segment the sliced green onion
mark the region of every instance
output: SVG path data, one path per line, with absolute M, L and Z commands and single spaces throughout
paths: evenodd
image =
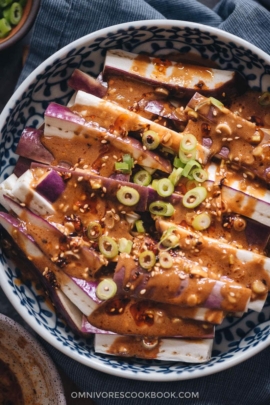
M 134 166 L 134 161 L 133 157 L 129 154 L 124 154 L 123 157 L 123 162 L 127 163 L 129 165 L 130 169 L 131 170 Z
M 98 285 L 96 289 L 96 296 L 101 300 L 107 300 L 111 298 L 116 294 L 117 290 L 117 286 L 114 280 L 108 278 L 101 281 Z
M 12 28 L 11 27 L 8 21 L 4 18 L 3 18 L 1 19 L 0 20 L 0 38 L 3 38 L 8 35 Z
M 173 259 L 169 253 L 164 251 L 159 254 L 159 262 L 161 267 L 167 269 L 172 267 L 173 263 Z
M 140 196 L 137 190 L 127 186 L 123 186 L 117 191 L 116 195 L 119 202 L 127 206 L 132 206 L 138 203 Z
M 96 239 L 100 237 L 102 232 L 102 229 L 100 223 L 96 221 L 91 221 L 87 227 L 87 235 L 89 239 Z
M 182 162 L 180 158 L 176 156 L 174 159 L 173 164 L 174 167 L 179 168 L 184 168 L 185 164 Z
M 259 100 L 259 104 L 263 106 L 269 106 L 270 104 L 270 92 L 265 92 L 260 96 Z
M 182 139 L 180 143 L 180 148 L 183 152 L 187 153 L 190 152 L 195 149 L 197 145 L 197 141 L 196 137 L 192 134 L 185 134 Z
M 143 144 L 147 149 L 152 150 L 156 149 L 159 145 L 160 142 L 158 134 L 154 131 L 152 130 L 148 130 L 143 133 L 142 140 Z
M 191 173 L 195 181 L 200 182 L 200 183 L 206 181 L 208 178 L 208 174 L 206 170 L 198 168 L 195 169 L 191 171 L 193 172 Z
M 175 210 L 172 204 L 170 203 L 165 202 L 161 201 L 155 201 L 157 202 L 152 202 L 149 206 L 149 210 L 153 215 L 166 216 L 171 216 L 174 214 Z
M 142 268 L 146 269 L 150 269 L 155 265 L 156 261 L 156 257 L 153 251 L 147 250 L 146 250 L 139 255 L 139 263 Z
M 151 175 L 145 170 L 141 170 L 135 174 L 133 178 L 134 183 L 138 184 L 142 186 L 147 186 L 151 183 L 152 179 Z
M 22 17 L 22 7 L 18 2 L 14 2 L 11 6 L 10 8 L 9 15 L 9 20 L 12 25 L 18 25 Z
M 224 104 L 217 99 L 213 97 L 209 97 L 209 102 L 210 100 L 211 104 L 219 108 L 222 107 L 224 107 Z
M 157 190 L 157 188 L 159 180 L 155 179 L 154 179 L 151 184 L 152 188 L 155 190 Z
M 166 236 L 162 237 L 161 241 L 160 239 L 160 244 L 161 244 L 167 248 L 172 249 L 178 246 L 179 244 L 179 240 L 180 240 L 179 236 L 174 234 L 175 233 L 170 233 L 172 234 L 167 234 Z
M 203 213 L 196 215 L 196 216 L 192 222 L 192 225 L 194 229 L 199 231 L 207 229 L 210 226 L 211 222 L 211 218 L 209 214 L 207 213 Z
M 174 226 L 172 226 L 165 231 L 164 231 L 162 235 L 159 243 L 158 244 L 158 248 L 163 251 L 165 246 L 166 250 L 172 249 L 178 246 L 179 244 L 180 239 L 178 235 L 173 232 L 178 229 Z
M 128 163 L 122 162 L 115 162 L 115 169 L 119 171 L 122 171 L 128 173 L 130 172 L 130 169 Z
M 99 238 L 99 249 L 102 254 L 107 258 L 114 258 L 118 253 L 118 246 L 115 240 L 114 241 L 111 237 L 104 235 Z
M 163 197 L 167 197 L 171 195 L 172 194 L 174 190 L 174 186 L 172 182 L 167 178 L 162 178 L 164 179 L 160 179 L 157 184 L 157 188 L 156 190 L 159 195 Z
M 182 175 L 183 168 L 179 167 L 180 168 L 174 168 L 172 172 L 171 173 L 168 178 L 172 183 L 174 186 L 177 185 L 180 180 L 180 179 Z
M 207 191 L 205 187 L 199 186 L 188 191 L 184 196 L 182 200 L 183 204 L 186 208 L 194 208 L 198 206 L 202 201 L 204 201 L 207 195 Z
M 197 150 L 195 148 L 194 150 L 188 153 L 186 153 L 181 150 L 179 151 L 179 155 L 180 159 L 184 164 L 188 163 L 189 160 L 194 160 L 196 158 L 196 154 Z
M 130 254 L 133 245 L 132 241 L 125 238 L 120 238 L 118 242 L 119 244 L 119 252 L 124 253 Z
M 201 169 L 201 165 L 195 160 L 192 159 L 188 161 L 184 168 L 182 172 L 182 174 L 184 177 L 188 177 L 191 171 L 196 168 Z M 192 175 L 192 177 L 191 180 L 193 177 Z
M 144 224 L 143 226 L 143 221 L 141 220 L 137 220 L 135 223 L 135 225 L 137 232 L 142 233 L 146 232 L 145 231 Z

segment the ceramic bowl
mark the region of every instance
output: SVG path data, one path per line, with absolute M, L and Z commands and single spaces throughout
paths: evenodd
M 0 39 L 0 51 L 8 48 L 12 46 L 27 35 L 33 25 L 39 9 L 40 4 L 40 0 L 27 0 L 23 10 L 23 15 L 18 25 L 13 27 L 9 34 L 5 37 Z
M 61 380 L 59 375 L 51 359 L 34 337 L 20 325 L 5 315 L 0 314 L 0 360 L 5 363 L 16 378 L 21 388 L 24 402 L 30 405 L 38 404 L 49 405 L 66 405 L 65 397 Z
M 110 48 L 120 48 L 137 53 L 142 51 L 159 56 L 174 52 L 178 52 L 184 55 L 194 55 L 203 59 L 205 64 L 214 62 L 223 69 L 238 69 L 246 78 L 252 88 L 270 91 L 270 57 L 262 51 L 247 42 L 220 30 L 203 25 L 178 21 L 155 20 L 121 24 L 95 32 L 80 39 L 63 48 L 44 62 L 25 80 L 12 97 L 3 111 L 0 119 L 1 139 L 1 180 L 11 173 L 16 160 L 14 152 L 22 130 L 26 125 L 39 126 L 42 122 L 44 111 L 49 102 L 54 101 L 65 104 L 71 96 L 72 92 L 67 85 L 67 81 L 74 69 L 79 68 L 93 75 L 98 75 L 101 70 L 106 50 Z M 171 381 L 202 377 L 226 369 L 246 360 L 268 346 L 270 342 L 270 299 L 261 313 L 249 311 L 240 319 L 229 318 L 217 328 L 212 358 L 209 362 L 202 364 L 185 364 L 181 363 L 137 360 L 111 357 L 94 353 L 91 340 L 86 340 L 74 335 L 57 315 L 50 304 L 44 297 L 42 290 L 37 288 L 29 279 L 22 284 L 20 271 L 4 255 L 1 255 L 2 287 L 9 300 L 20 314 L 37 333 L 59 350 L 79 362 L 103 372 L 127 378 L 157 381 Z

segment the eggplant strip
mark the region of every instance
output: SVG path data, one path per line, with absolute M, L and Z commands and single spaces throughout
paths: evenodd
M 218 280 L 207 278 L 203 278 L 189 277 L 184 268 L 162 270 L 162 269 L 149 272 L 145 270 L 133 259 L 128 255 L 119 255 L 118 262 L 115 270 L 114 279 L 118 287 L 118 292 L 124 296 L 140 299 L 146 299 L 186 307 L 193 307 L 200 306 L 210 308 L 221 309 L 227 312 L 238 312 L 246 311 L 250 299 L 251 293 L 250 289 L 244 287 L 230 280 Z
M 95 335 L 95 352 L 117 356 L 134 357 L 148 359 L 154 359 L 168 361 L 178 361 L 190 363 L 202 363 L 210 360 L 212 351 L 213 341 L 212 339 L 152 339 L 152 340 L 129 336 L 101 335 Z
M 243 286 L 251 288 L 252 292 L 251 302 L 257 299 L 262 300 L 266 298 L 270 283 L 270 259 L 264 256 L 248 250 L 239 249 L 234 246 L 219 240 L 205 236 L 201 233 L 188 230 L 182 226 L 176 225 L 174 232 L 179 238 L 179 245 L 186 257 L 192 260 L 199 258 L 202 264 L 205 265 L 219 276 L 227 277 L 234 280 Z M 171 227 L 171 223 L 158 218 L 156 222 L 156 227 L 162 233 Z M 215 260 L 218 256 L 219 261 Z
M 125 137 L 129 132 L 151 130 L 157 133 L 161 145 L 170 150 L 178 155 L 182 134 L 169 129 L 145 118 L 144 118 L 133 112 L 123 108 L 116 104 L 96 97 L 81 91 L 78 91 L 74 101 L 74 105 L 70 107 L 72 111 L 82 117 L 87 121 L 93 121 L 118 135 Z M 209 153 L 208 149 L 198 144 L 196 158 L 203 163 L 208 162 Z
M 218 106 L 212 103 L 211 99 L 205 97 L 198 93 L 196 93 L 186 106 L 192 109 L 208 123 L 208 133 L 207 138 L 211 140 L 211 144 L 209 149 L 212 156 L 216 156 L 225 159 L 236 167 L 241 168 L 249 174 L 250 173 L 268 183 L 270 182 L 270 166 L 269 162 L 270 142 L 269 135 L 265 134 L 255 123 L 246 120 L 236 115 L 222 105 Z M 189 132 L 191 129 L 188 124 L 184 132 Z M 224 156 L 224 149 L 226 152 Z
M 90 323 L 100 329 L 107 330 L 120 334 L 154 337 L 172 337 L 177 336 L 199 338 L 209 338 L 214 336 L 214 326 L 206 322 L 200 322 L 190 319 L 181 318 L 181 311 L 171 309 L 150 301 L 141 301 L 117 297 L 107 301 L 92 312 L 88 319 Z
M 92 141 L 98 141 L 101 147 L 112 145 L 116 151 L 107 152 L 110 156 L 117 154 L 117 150 L 131 155 L 139 165 L 149 167 L 170 173 L 172 169 L 168 160 L 163 158 L 156 153 L 144 149 L 142 143 L 131 137 L 123 137 L 112 133 L 93 122 L 89 122 L 68 110 L 64 107 L 55 103 L 51 103 L 45 111 L 45 119 L 44 136 L 51 140 L 53 136 L 66 141 L 67 137 L 70 143 L 75 140 L 77 152 L 74 157 L 78 160 L 78 156 L 83 156 L 85 164 L 89 164 L 88 160 L 93 153 L 92 148 L 88 148 L 88 153 L 84 153 L 85 145 Z M 50 146 L 50 141 L 46 141 L 48 149 Z M 77 160 L 72 162 L 73 164 L 77 163 Z M 50 152 L 54 153 L 53 148 Z M 73 159 L 70 155 L 68 158 Z M 114 172 L 114 164 L 112 168 Z
M 200 91 L 204 95 L 217 97 L 226 95 L 229 96 L 238 92 L 242 92 L 246 89 L 247 85 L 245 80 L 239 73 L 234 71 L 222 70 L 201 66 L 188 64 L 180 61 L 178 62 L 155 57 L 150 57 L 146 55 L 139 55 L 121 50 L 107 50 L 103 72 L 105 79 L 110 75 L 124 75 L 129 78 L 139 80 L 151 85 L 165 88 L 175 96 L 185 97 L 191 97 L 196 91 Z

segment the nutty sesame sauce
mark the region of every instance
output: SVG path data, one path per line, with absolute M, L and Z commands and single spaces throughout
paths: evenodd
M 172 268 L 166 270 L 157 265 L 148 272 L 138 266 L 138 254 L 146 248 L 133 235 L 124 215 L 134 209 L 118 203 L 114 195 L 101 187 L 75 175 L 66 178 L 66 189 L 53 205 L 55 213 L 45 217 L 52 223 L 57 225 L 67 238 L 59 238 L 59 234 L 40 229 L 36 223 L 26 223 L 28 232 L 34 236 L 41 249 L 48 254 L 53 265 L 73 276 L 92 280 L 100 269 L 108 263 L 105 259 L 96 270 L 90 269 L 87 260 L 81 253 L 83 247 L 89 248 L 100 257 L 97 241 L 88 239 L 86 232 L 89 222 L 97 220 L 101 223 L 103 233 L 116 239 L 123 237 L 134 241 L 132 254 L 118 257 L 115 276 L 124 268 L 122 280 L 122 295 L 98 307 L 88 319 L 94 326 L 121 334 L 147 336 L 184 336 L 203 337 L 212 333 L 212 323 L 219 323 L 225 313 L 245 310 L 249 299 L 264 299 L 270 284 L 269 274 L 264 270 L 264 258 L 244 262 L 237 257 L 238 249 L 244 249 L 264 254 L 263 249 L 255 242 L 251 245 L 246 238 L 245 229 L 240 230 L 224 224 L 232 224 L 231 219 L 224 215 L 241 209 L 244 200 L 240 197 L 229 201 L 228 207 L 223 207 L 219 191 L 221 182 L 240 180 L 243 188 L 251 188 L 255 196 L 264 195 L 264 183 L 256 180 L 250 186 L 242 172 L 243 168 L 253 168 L 258 176 L 264 178 L 261 167 L 265 168 L 269 156 L 268 149 L 264 161 L 253 156 L 256 142 L 249 141 L 257 131 L 257 122 L 262 122 L 265 127 L 270 126 L 264 118 L 268 113 L 267 108 L 258 107 L 258 94 L 248 91 L 245 96 L 231 101 L 231 110 L 237 113 L 238 118 L 219 110 L 208 119 L 203 116 L 210 112 L 202 106 L 195 118 L 189 120 L 184 132 L 194 134 L 200 143 L 208 145 L 212 155 L 224 153 L 231 166 L 217 176 L 219 184 L 208 185 L 208 199 L 194 211 L 184 208 L 180 203 L 170 220 L 181 227 L 179 249 L 170 252 L 173 258 Z M 125 137 L 130 132 L 137 136 L 146 127 L 140 123 L 139 115 L 164 125 L 163 140 L 169 134 L 165 126 L 169 123 L 140 108 L 140 100 L 166 100 L 166 92 L 157 91 L 155 87 L 126 78 L 112 75 L 108 79 L 108 92 L 104 98 L 140 115 L 112 113 L 100 108 L 75 105 L 70 109 L 83 117 L 89 122 Z M 102 143 L 85 130 L 78 128 L 78 134 L 68 141 L 59 137 L 42 137 L 42 144 L 52 152 L 55 158 L 53 165 L 64 162 L 78 169 L 90 170 L 107 178 L 115 171 L 115 162 L 122 159 L 123 153 L 107 141 Z M 149 358 L 155 358 L 159 349 L 158 344 L 152 351 L 143 347 L 141 338 L 128 336 L 117 339 L 109 349 L 108 353 Z M 219 309 L 209 309 L 205 314 L 205 323 L 189 320 L 207 300 L 221 276 L 225 284 L 217 291 L 221 301 Z M 211 226 L 198 237 L 193 235 L 191 225 L 193 213 L 208 212 L 211 216 Z M 181 62 L 174 67 L 161 61 L 156 66 L 153 75 L 165 75 L 170 68 L 174 77 L 182 75 Z M 168 138 L 168 146 L 178 151 L 180 142 L 177 127 L 172 127 L 174 136 Z M 178 108 L 182 115 L 188 100 L 178 98 L 177 107 L 166 103 L 166 111 L 175 112 Z M 143 75 L 146 69 L 147 59 L 143 57 L 135 61 L 132 69 Z M 205 86 L 204 81 L 211 76 L 211 69 L 201 68 L 201 87 Z M 245 216 L 254 212 L 255 202 L 239 212 Z M 185 71 L 185 81 L 192 80 L 193 72 L 191 67 Z M 38 169 L 33 169 L 36 183 L 44 173 Z M 187 190 L 187 185 L 184 181 L 177 191 L 183 195 Z M 243 128 L 238 127 L 242 118 L 248 121 Z M 38 264 L 44 268 L 48 267 L 48 260 Z M 225 136 L 223 132 L 232 128 L 233 133 Z M 26 206 L 32 197 L 29 193 Z M 214 238 L 216 243 L 212 243 L 210 238 Z M 188 261 L 192 261 L 193 265 L 189 266 Z M 162 233 L 164 229 L 157 229 Z
M 147 359 L 155 359 L 159 352 L 160 344 L 155 345 L 153 349 L 145 348 L 142 342 L 142 338 L 136 338 L 132 336 L 123 336 L 121 337 L 117 337 L 114 342 L 110 346 L 107 351 L 108 354 L 121 355 L 119 356 L 135 357 Z
M 106 302 L 94 311 L 88 318 L 89 322 L 96 327 L 107 330 L 111 330 L 119 334 L 124 334 L 146 336 L 160 336 L 167 337 L 178 336 L 187 337 L 191 336 L 196 337 L 208 337 L 213 335 L 213 325 L 206 322 L 200 322 L 182 317 L 192 315 L 184 312 L 181 308 L 148 301 L 142 301 L 116 298 Z

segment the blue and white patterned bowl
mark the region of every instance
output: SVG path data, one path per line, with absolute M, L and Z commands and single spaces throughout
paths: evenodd
M 101 70 L 106 50 L 110 48 L 120 48 L 137 53 L 142 51 L 159 56 L 177 51 L 184 55 L 194 54 L 204 59 L 204 63 L 215 61 L 223 69 L 238 69 L 246 78 L 252 88 L 270 92 L 270 56 L 243 40 L 217 29 L 197 24 L 178 21 L 160 20 L 127 23 L 107 28 L 86 36 L 63 48 L 40 65 L 23 83 L 15 93 L 5 108 L 0 118 L 1 142 L 1 181 L 11 173 L 16 160 L 15 150 L 22 130 L 26 125 L 36 126 L 41 125 L 44 111 L 49 102 L 54 101 L 64 104 L 68 101 L 72 93 L 67 84 L 67 80 L 75 68 L 79 68 L 93 75 L 97 75 Z M 0 260 L 1 285 L 6 295 L 15 308 L 28 324 L 49 343 L 68 356 L 86 365 L 104 372 L 123 377 L 143 380 L 162 381 L 184 380 L 209 375 L 233 366 L 260 352 L 270 344 L 270 299 L 261 313 L 249 312 L 240 319 L 228 319 L 217 329 L 212 359 L 204 364 L 190 365 L 181 363 L 119 359 L 93 353 L 91 342 L 75 336 L 57 315 L 39 287 L 32 284 L 31 280 L 21 283 L 21 273 L 8 259 L 1 255 Z

